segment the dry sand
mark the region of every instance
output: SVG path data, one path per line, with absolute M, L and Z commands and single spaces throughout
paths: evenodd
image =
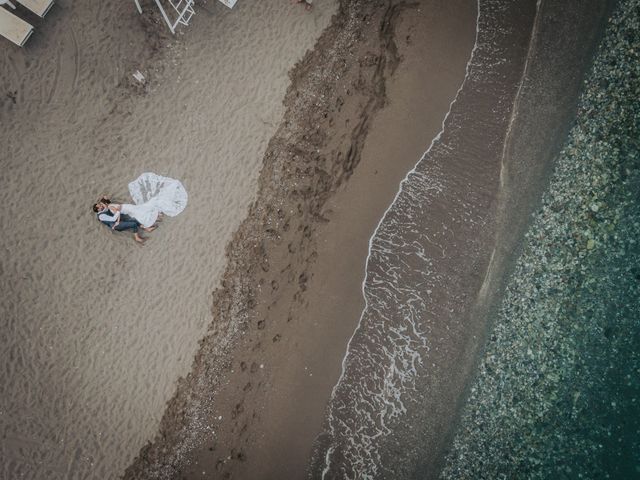
M 38 28 L 25 49 L 18 49 L 3 40 L 0 55 L 0 115 L 2 119 L 0 189 L 2 237 L 0 244 L 0 355 L 1 361 L 0 414 L 2 478 L 64 479 L 116 479 L 158 427 L 165 403 L 174 392 L 176 379 L 188 372 L 198 343 L 210 319 L 211 296 L 225 265 L 224 249 L 252 201 L 263 153 L 283 113 L 282 99 L 289 81 L 287 71 L 314 43 L 335 10 L 332 0 L 318 1 L 312 14 L 285 1 L 240 0 L 232 12 L 213 0 L 198 9 L 191 26 L 176 38 L 169 38 L 155 16 L 138 17 L 132 1 L 75 2 L 59 0 L 44 20 L 29 18 Z M 93 200 L 103 192 L 127 199 L 126 184 L 145 170 L 182 179 L 190 195 L 189 207 L 178 218 L 166 220 L 141 249 L 126 234 L 113 235 L 88 211 Z M 130 76 L 139 68 L 149 81 L 146 86 L 137 85 Z

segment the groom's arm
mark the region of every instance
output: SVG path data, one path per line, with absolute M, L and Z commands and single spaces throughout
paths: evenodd
M 113 222 L 115 221 L 115 217 L 107 213 L 102 213 L 98 214 L 98 220 L 102 222 Z

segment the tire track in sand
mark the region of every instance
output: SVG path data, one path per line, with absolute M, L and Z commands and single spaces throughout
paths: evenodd
M 55 70 L 51 89 L 46 102 L 48 104 L 58 100 L 60 96 L 73 94 L 77 90 L 78 80 L 80 73 L 80 61 L 79 48 L 75 31 L 70 24 L 67 33 L 60 42 L 59 47 L 56 53 L 55 66 Z M 73 52 L 66 58 L 63 52 L 68 52 Z M 71 61 L 65 61 L 68 57 Z

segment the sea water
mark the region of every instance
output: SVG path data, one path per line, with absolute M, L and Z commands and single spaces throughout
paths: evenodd
M 640 478 L 640 24 L 640 0 L 621 1 L 607 24 L 605 35 L 583 90 L 576 122 L 560 156 L 542 205 L 528 231 L 524 246 L 493 327 L 442 478 L 449 479 L 554 478 L 571 479 Z
M 459 354 L 458 339 L 464 344 L 469 340 L 464 319 L 469 303 L 469 292 L 477 291 L 482 281 L 480 273 L 489 264 L 490 250 L 487 246 L 492 232 L 504 140 L 525 61 L 536 7 L 535 0 L 518 3 L 502 0 L 479 1 L 475 42 L 462 84 L 444 120 L 442 130 L 405 180 L 370 241 L 363 293 L 366 305 L 343 362 L 343 371 L 330 400 L 325 432 L 321 435 L 314 453 L 311 476 L 315 478 L 409 478 L 423 455 L 418 445 L 431 433 L 424 426 L 435 413 L 422 407 L 424 397 L 441 391 L 442 384 L 434 388 L 434 378 L 442 378 L 450 368 L 449 360 Z M 456 343 L 453 354 L 447 347 Z
M 611 19 L 583 93 L 576 122 L 559 158 L 541 207 L 531 225 L 497 316 L 489 319 L 488 341 L 443 474 L 443 478 L 633 478 L 638 476 L 638 403 L 640 286 L 639 129 L 638 0 L 622 2 Z M 472 263 L 480 256 L 483 237 L 474 242 L 467 237 L 492 221 L 482 212 L 490 207 L 490 189 L 472 190 L 495 174 L 485 157 L 496 154 L 490 145 L 505 139 L 492 133 L 507 127 L 513 104 L 510 75 L 517 62 L 507 68 L 516 55 L 505 47 L 518 33 L 498 20 L 508 7 L 507 2 L 481 1 L 476 44 L 464 82 L 437 139 L 406 179 L 371 241 L 364 291 L 366 306 L 345 358 L 342 375 L 331 397 L 326 430 L 316 447 L 312 476 L 326 478 L 423 478 L 439 461 L 424 461 L 439 453 L 420 448 L 428 436 L 447 437 L 447 424 L 429 433 L 423 426 L 438 413 L 427 408 L 424 398 L 448 381 L 444 374 L 433 375 L 436 359 L 447 358 L 433 346 L 447 344 L 440 337 L 463 338 L 466 326 L 459 321 L 474 270 L 462 271 L 457 255 Z M 438 168 L 438 157 L 447 157 L 453 164 L 464 155 L 474 156 L 482 171 L 446 171 Z M 468 111 L 488 113 L 469 128 L 456 106 L 464 105 Z M 449 219 L 429 216 L 439 202 L 448 202 Z M 452 373 L 461 367 L 453 362 L 448 366 Z M 470 138 L 473 148 L 462 148 Z

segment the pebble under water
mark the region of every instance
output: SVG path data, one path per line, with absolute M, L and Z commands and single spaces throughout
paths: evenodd
M 640 100 L 640 0 L 620 1 L 609 21 L 582 94 L 576 122 L 561 153 L 540 209 L 535 215 L 491 330 L 441 479 L 555 478 L 564 479 L 640 478 Z

